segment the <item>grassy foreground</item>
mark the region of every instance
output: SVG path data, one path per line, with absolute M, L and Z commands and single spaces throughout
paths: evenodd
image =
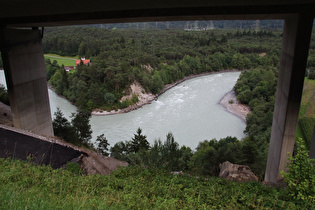
M 62 56 L 54 54 L 46 54 L 44 55 L 45 59 L 49 59 L 48 58 L 53 62 L 53 60 L 56 60 L 61 67 L 61 65 L 68 66 L 75 66 L 75 62 L 77 58 L 75 57 L 70 57 Z
M 0 159 L 0 209 L 250 209 L 254 208 L 263 209 L 280 209 L 278 208 L 291 209 L 295 208 L 302 209 L 306 207 L 301 204 L 295 203 L 288 198 L 285 190 L 265 186 L 257 182 L 242 184 L 228 181 L 218 178 L 211 177 L 207 179 L 184 176 L 176 176 L 160 171 L 153 171 L 132 167 L 120 169 L 109 176 L 93 175 L 81 175 L 76 165 L 69 165 L 67 170 L 58 169 L 54 170 L 46 166 L 36 166 L 30 163 L 7 159 Z

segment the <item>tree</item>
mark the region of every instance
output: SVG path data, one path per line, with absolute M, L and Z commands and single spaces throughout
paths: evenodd
M 296 201 L 305 202 L 309 201 L 310 205 L 312 202 L 314 205 L 315 195 L 315 171 L 314 160 L 309 158 L 309 151 L 305 147 L 303 140 L 299 137 L 296 142 L 296 153 L 293 157 L 288 153 L 289 157 L 289 161 L 287 166 L 288 172 L 281 171 L 281 175 L 285 178 L 284 180 L 287 184 L 289 196 L 296 200 Z
M 72 120 L 71 122 L 75 130 L 76 136 L 78 137 L 79 143 L 79 144 L 88 145 L 90 144 L 91 135 L 92 133 L 91 126 L 89 123 L 91 115 L 90 112 L 89 112 L 85 110 L 79 110 L 75 115 L 73 112 L 72 117 L 71 115 Z
M 128 152 L 127 145 L 122 141 L 118 142 L 114 145 L 114 146 L 110 148 L 110 152 L 111 152 L 110 156 L 119 160 L 127 160 L 126 155 L 127 157 Z
M 54 113 L 53 128 L 55 137 L 56 136 L 60 137 L 66 141 L 75 144 L 79 143 L 78 142 L 77 136 L 75 135 L 75 131 L 73 127 L 70 123 L 63 115 L 62 111 L 58 108 L 57 107 L 57 111 Z
M 106 140 L 106 136 L 105 138 L 103 133 L 102 135 L 98 136 L 97 135 L 96 143 L 98 143 L 97 150 L 98 152 L 104 156 L 109 156 L 109 152 L 108 154 L 109 149 L 110 148 L 108 148 L 110 144 L 109 145 L 107 138 Z
M 150 147 L 149 142 L 147 140 L 145 135 L 142 135 L 142 131 L 140 127 L 139 129 L 138 127 L 136 135 L 135 133 L 134 136 L 131 141 L 130 150 L 135 153 L 136 153 L 141 150 L 148 150 Z
M 176 142 L 172 133 L 168 133 L 166 136 L 166 140 L 163 145 L 163 150 L 162 154 L 164 158 L 166 161 L 166 163 L 164 163 L 167 169 L 172 170 L 178 170 L 180 169 L 178 165 L 179 161 L 179 154 L 180 156 L 179 149 L 179 144 Z
M 152 79 L 151 92 L 155 94 L 160 92 L 163 87 L 163 85 L 164 85 L 161 77 L 158 71 L 155 71 L 155 72 Z

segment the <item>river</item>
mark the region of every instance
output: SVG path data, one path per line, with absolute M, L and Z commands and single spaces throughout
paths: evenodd
M 111 146 L 120 141 L 131 140 L 138 127 L 140 127 L 150 143 L 152 144 L 156 138 L 165 141 L 168 132 L 172 132 L 176 141 L 181 145 L 185 145 L 195 149 L 200 141 L 213 139 L 214 138 L 219 139 L 228 136 L 234 136 L 240 139 L 244 136 L 243 131 L 246 125 L 242 120 L 230 113 L 225 111 L 223 107 L 218 103 L 223 96 L 232 89 L 241 72 L 225 72 L 194 78 L 181 83 L 163 94 L 155 101 L 137 110 L 128 113 L 105 116 L 92 116 L 90 122 L 93 132 L 91 141 L 95 141 L 97 135 L 104 134 Z M 51 90 L 49 90 L 50 105 L 52 115 L 56 110 L 58 106 L 69 120 L 72 113 L 76 111 L 76 107 L 57 95 Z M 4 76 L 3 71 L 0 71 L 0 82 L 4 82 Z

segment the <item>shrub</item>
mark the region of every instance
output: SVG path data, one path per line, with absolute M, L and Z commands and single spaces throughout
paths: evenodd
M 296 154 L 289 157 L 289 161 L 287 168 L 289 169 L 287 173 L 283 171 L 281 173 L 287 185 L 288 189 L 289 196 L 296 201 L 301 201 L 315 204 L 315 167 L 312 160 L 308 157 L 308 152 L 305 147 L 303 140 L 299 138 L 296 143 Z

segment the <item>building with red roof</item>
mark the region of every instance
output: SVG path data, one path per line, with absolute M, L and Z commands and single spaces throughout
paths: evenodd
M 90 65 L 90 59 L 81 58 L 81 59 L 76 60 L 75 65 L 75 66 L 80 65 L 81 61 L 84 65 Z

